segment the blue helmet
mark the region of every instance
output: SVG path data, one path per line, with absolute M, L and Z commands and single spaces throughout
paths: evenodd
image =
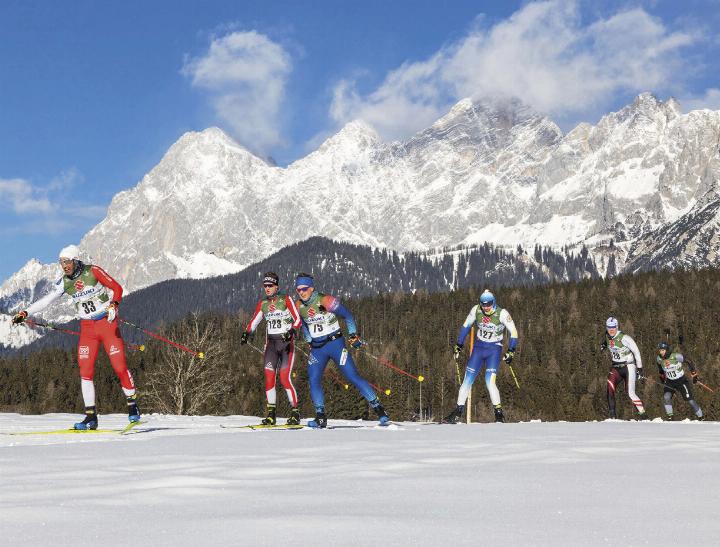
M 496 300 L 494 295 L 490 291 L 486 289 L 481 295 L 479 300 L 481 307 L 490 304 L 494 310 L 496 306 Z

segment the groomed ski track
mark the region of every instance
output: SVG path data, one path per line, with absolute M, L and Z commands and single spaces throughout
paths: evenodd
M 430 426 L 407 421 L 380 428 L 369 422 L 330 420 L 335 430 L 265 430 L 231 429 L 219 426 L 258 423 L 255 417 L 187 417 L 150 415 L 128 435 L 0 435 L 0 545 L 107 546 L 209 546 L 296 545 L 300 546 L 389 545 L 716 545 L 720 532 L 720 422 L 651 422 L 521 423 Z M 62 429 L 77 420 L 77 414 L 36 415 L 0 414 L 0 433 Z M 100 428 L 121 428 L 127 423 L 125 415 L 101 416 Z

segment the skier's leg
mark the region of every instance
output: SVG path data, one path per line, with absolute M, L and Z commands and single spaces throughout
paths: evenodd
M 279 359 L 276 349 L 272 340 L 267 339 L 265 345 L 263 358 L 264 364 L 265 392 L 268 406 L 276 406 L 276 369 Z
M 81 388 L 85 408 L 95 407 L 95 393 L 93 381 L 94 373 L 94 367 L 99 348 L 100 340 L 95 331 L 93 321 L 81 321 L 80 336 L 78 348 L 78 361 L 81 380 Z
M 324 347 L 320 348 L 312 348 L 308 360 L 308 374 L 311 398 L 314 406 L 317 412 L 324 412 L 324 391 L 322 385 L 322 379 L 329 357 Z
M 290 341 L 283 349 L 280 359 L 280 377 L 281 383 L 286 392 L 290 405 L 294 408 L 298 406 L 297 393 L 292 382 L 292 373 L 295 357 L 294 341 Z
M 698 419 L 702 419 L 704 417 L 702 409 L 700 408 L 698 404 L 694 399 L 690 399 L 688 402 L 695 414 Z
M 464 378 L 459 390 L 457 401 L 458 407 L 464 407 L 473 384 L 484 361 L 480 347 L 476 345 L 473 350 L 467 363 Z
M 671 388 L 667 386 L 664 386 L 663 401 L 665 411 L 668 418 L 672 419 L 673 415 L 673 409 L 672 402 L 673 392 Z
M 124 342 L 121 337 L 118 326 L 116 322 L 110 323 L 104 320 L 97 320 L 95 325 L 101 336 L 104 348 L 110 359 L 111 365 L 117 376 L 121 384 L 124 393 L 127 398 L 133 397 L 137 391 L 131 374 L 127 367 L 124 349 Z
M 645 410 L 642 402 L 637 395 L 635 390 L 636 384 L 636 367 L 634 363 L 627 364 L 627 375 L 626 382 L 628 391 L 628 395 L 636 408 L 638 412 L 641 416 L 645 416 Z
M 95 331 L 94 326 L 92 321 L 80 321 L 80 336 L 78 348 L 78 361 L 81 379 L 81 388 L 85 410 L 85 418 L 80 422 L 74 424 L 74 429 L 81 430 L 97 430 L 98 422 L 95 404 L 95 393 L 93 381 L 94 371 L 94 366 L 97 356 L 99 348 L 100 340 Z
M 496 384 L 496 380 L 501 358 L 502 348 L 501 346 L 495 346 L 489 350 L 489 353 L 486 358 L 486 364 L 485 379 L 486 387 L 492 403 L 495 408 L 500 408 L 501 404 L 500 394 Z
M 331 357 L 336 363 L 339 370 L 346 379 L 355 386 L 364 398 L 371 403 L 377 400 L 377 395 L 368 382 L 359 373 L 352 357 L 352 356 L 344 345 L 344 341 L 340 338 L 328 344 L 329 347 L 332 343 Z
M 615 395 L 616 391 L 616 387 L 620 379 L 620 375 L 616 367 L 612 367 L 608 375 L 607 382 L 607 390 L 608 410 L 610 418 L 616 418 L 616 400 Z
M 691 407 L 697 418 L 702 419 L 703 417 L 703 413 L 701 409 L 697 403 L 694 399 L 692 389 L 686 377 L 683 377 L 682 388 L 679 390 L 684 400 L 688 402 Z

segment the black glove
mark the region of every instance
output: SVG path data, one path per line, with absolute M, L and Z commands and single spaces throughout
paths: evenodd
M 603 340 L 600 345 L 600 350 L 601 352 L 606 350 L 608 346 L 607 341 L 607 339 L 603 339 Z
M 14 315 L 12 320 L 12 324 L 14 325 L 23 323 L 26 319 L 28 315 L 26 311 L 22 311 Z
M 240 344 L 243 345 L 247 344 L 250 336 L 249 332 L 246 331 L 242 333 Z
M 348 340 L 349 344 L 355 349 L 359 349 L 362 345 L 362 341 L 360 337 L 355 333 L 349 335 Z
M 664 384 L 666 380 L 666 375 L 661 373 L 662 374 L 659 374 L 660 381 Z
M 637 370 L 636 368 L 636 380 L 645 380 L 646 378 L 643 373 L 643 372 L 642 368 L 638 368 Z
M 456 343 L 453 347 L 453 356 L 456 361 L 459 359 L 461 351 L 462 351 L 464 345 Z
M 512 361 L 514 356 L 515 350 L 508 350 L 505 354 L 503 358 L 504 361 L 509 365 Z
M 327 310 L 324 305 L 321 304 L 318 308 L 320 312 L 325 313 Z
M 294 339 L 295 335 L 295 330 L 292 328 L 282 334 L 282 340 L 285 342 L 289 342 Z
M 692 382 L 693 384 L 697 384 L 699 380 L 699 376 L 697 372 L 692 372 L 691 374 Z

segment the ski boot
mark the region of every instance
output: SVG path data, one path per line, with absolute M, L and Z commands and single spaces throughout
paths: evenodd
M 83 421 L 74 424 L 74 430 L 96 430 L 98 426 L 98 421 L 95 406 L 85 407 L 85 413 L 86 415 Z
M 298 408 L 291 408 L 291 412 L 289 417 L 286 423 L 286 425 L 300 425 L 300 416 Z
M 272 404 L 267 404 L 267 410 L 266 417 L 261 421 L 261 425 L 268 426 L 276 425 L 276 405 Z
M 464 411 L 465 407 L 464 405 L 457 405 L 455 409 L 446 417 L 440 423 L 449 424 L 455 424 L 459 422 L 462 415 Z
M 503 411 L 501 407 L 499 406 L 498 406 L 494 408 L 494 414 L 495 422 L 498 423 L 504 423 L 505 419 Z
M 141 416 L 137 403 L 137 394 L 133 394 L 132 396 L 127 397 L 128 412 L 128 416 L 129 422 L 140 422 Z
M 327 428 L 327 418 L 323 408 L 316 410 L 316 419 L 311 420 L 307 423 L 308 427 L 315 428 Z
M 380 403 L 378 399 L 376 399 L 370 403 L 378 416 L 379 420 L 379 425 L 384 426 L 390 424 L 390 419 L 386 412 L 384 408 Z
M 704 415 L 699 415 L 701 416 L 696 416 L 696 420 L 699 421 L 704 421 Z
M 674 421 L 674 417 L 673 414 L 668 414 L 665 419 L 665 421 Z
M 641 412 L 643 413 L 639 413 L 638 417 L 638 421 L 648 421 L 649 419 L 649 418 L 646 412 Z

